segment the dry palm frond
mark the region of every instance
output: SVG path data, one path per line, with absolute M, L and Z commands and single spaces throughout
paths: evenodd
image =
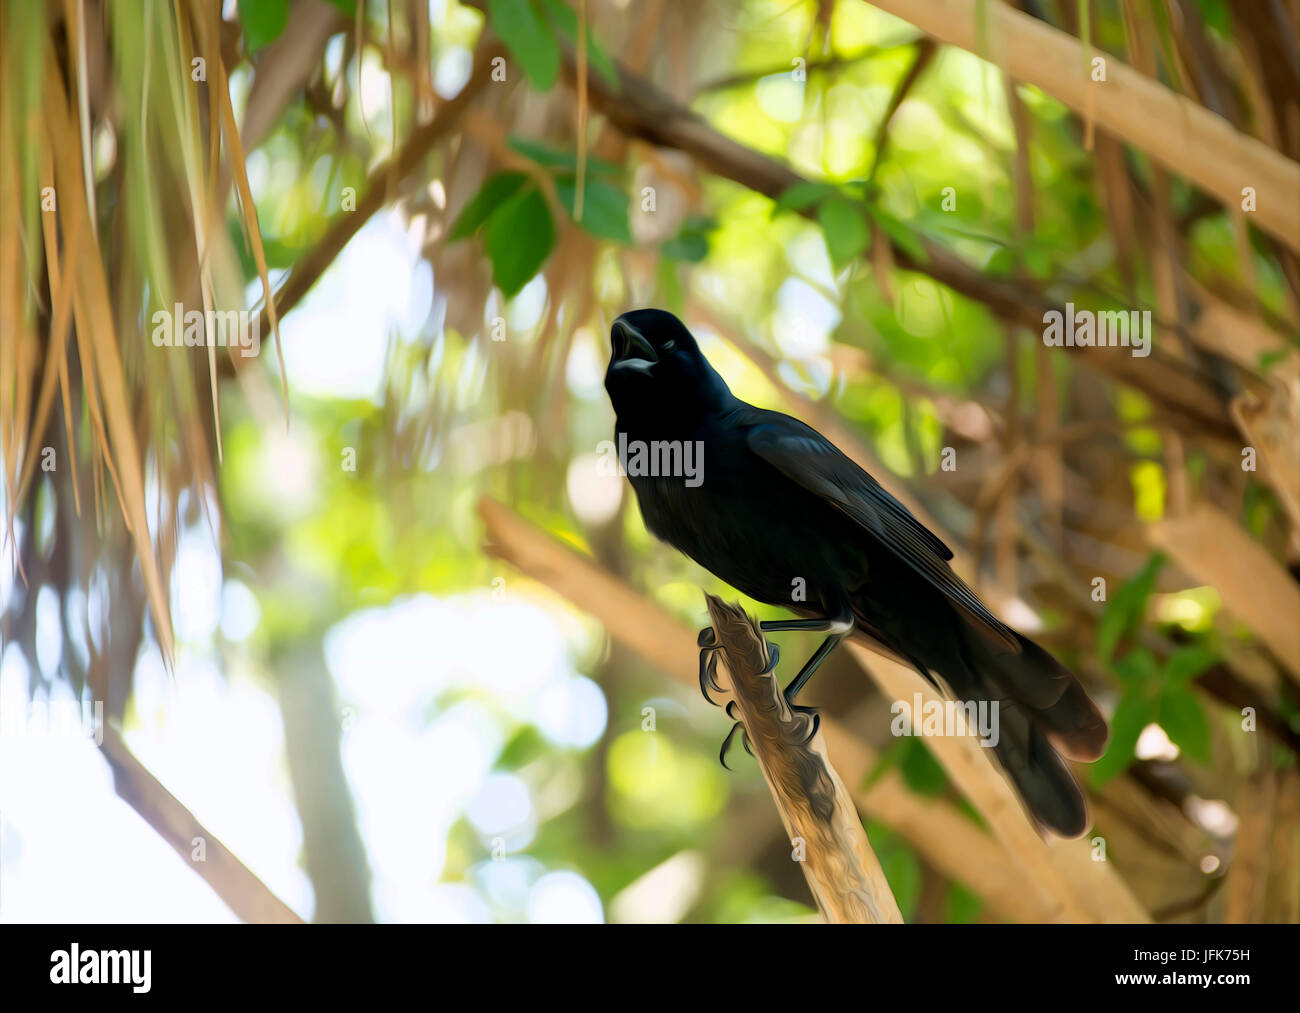
M 89 596 L 103 613 L 85 616 L 90 629 L 127 628 L 150 613 L 154 638 L 169 664 L 174 653 L 167 584 L 182 503 L 207 503 L 216 485 L 211 452 L 220 453 L 217 350 L 210 311 L 242 308 L 244 281 L 219 200 L 223 156 L 236 183 L 246 234 L 269 301 L 269 278 L 227 82 L 217 9 L 151 0 L 138 9 L 68 0 L 52 5 L 6 4 L 0 9 L 0 443 L 5 550 L 30 590 L 7 605 L 4 636 L 29 645 L 33 593 L 41 587 L 108 591 Z M 155 345 L 156 312 L 202 306 L 205 351 Z M 100 641 L 82 671 L 75 650 L 62 652 L 75 686 L 99 670 L 113 648 Z M 81 538 L 82 484 L 90 488 L 96 536 Z M 104 691 L 120 702 L 132 668 L 126 656 Z M 54 512 L 54 538 L 36 538 L 44 508 Z M 64 643 L 83 639 L 65 610 Z M 123 561 L 124 546 L 139 562 L 138 578 Z M 279 335 L 274 305 L 267 305 L 272 331 Z

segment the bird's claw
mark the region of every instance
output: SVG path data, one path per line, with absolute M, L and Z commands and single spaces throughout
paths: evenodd
M 789 704 L 792 712 L 810 719 L 810 729 L 805 737 L 801 740 L 800 745 L 808 745 L 817 734 L 820 724 L 820 714 L 818 708 Z
M 699 631 L 697 643 L 700 647 L 700 691 L 709 703 L 719 706 L 709 694 L 709 688 L 719 692 L 725 692 L 714 678 L 718 656 L 722 649 L 711 626 Z M 725 714 L 735 722 L 723 742 L 719 754 L 719 760 L 722 766 L 729 771 L 733 770 L 725 760 L 739 730 L 743 747 L 750 756 L 754 756 L 746 730 L 733 709 L 737 705 L 734 699 L 725 704 Z M 793 703 L 788 692 L 784 699 L 792 712 L 809 719 L 809 731 L 799 744 L 806 746 L 816 735 L 820 726 L 820 715 L 817 708 L 800 706 Z M 769 662 L 760 674 L 772 674 L 779 664 L 780 650 L 777 645 L 769 643 Z
M 721 648 L 704 646 L 700 651 L 699 678 L 700 690 L 706 701 L 715 706 L 720 706 L 709 695 L 710 688 L 718 692 L 724 692 L 723 687 L 718 684 L 714 676 L 716 669 L 718 654 Z
M 745 750 L 751 757 L 755 755 L 750 746 L 748 736 L 741 721 L 737 720 L 732 727 L 722 744 L 719 754 L 719 759 L 722 766 L 729 771 L 735 771 L 726 763 L 726 758 L 738 730 L 741 734 L 742 744 Z
M 737 731 L 741 732 L 742 745 L 749 755 L 754 756 L 747 734 L 742 723 L 735 714 L 736 700 L 732 700 L 727 703 L 725 710 L 726 715 L 734 721 L 733 726 L 722 744 L 719 755 L 719 759 L 723 767 L 730 771 L 734 770 L 726 762 L 726 757 L 730 749 Z

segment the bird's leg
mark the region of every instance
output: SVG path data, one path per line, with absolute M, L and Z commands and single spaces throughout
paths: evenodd
M 835 648 L 853 630 L 853 621 L 851 616 L 830 620 L 810 620 L 820 625 L 800 627 L 806 629 L 819 629 L 829 634 L 784 691 L 786 702 L 792 705 L 796 695 Z
M 817 625 L 799 627 L 806 629 L 818 629 L 828 632 L 827 636 L 784 691 L 784 697 L 792 712 L 804 715 L 811 719 L 809 730 L 804 742 L 810 742 L 817 732 L 820 724 L 820 715 L 816 708 L 799 706 L 793 703 L 795 697 L 833 650 L 853 629 L 852 613 L 850 612 L 834 619 L 806 621 Z
M 762 632 L 809 631 L 827 632 L 828 636 L 784 691 L 787 703 L 793 705 L 794 698 L 837 645 L 852 631 L 854 623 L 851 612 L 829 619 L 816 618 L 760 621 L 758 625 Z M 709 702 L 713 702 L 708 694 L 709 686 L 716 691 L 723 691 L 713 677 L 716 666 L 716 653 L 721 650 L 712 627 L 705 627 L 698 632 L 697 643 L 701 647 L 700 674 L 701 691 Z M 779 651 L 773 644 L 773 667 Z
M 826 632 L 847 623 L 851 626 L 851 618 L 832 620 L 811 618 L 807 619 L 773 620 L 761 621 L 757 624 L 762 632 L 805 631 L 817 631 Z M 697 645 L 704 650 L 718 647 L 715 630 L 711 626 L 702 628 L 697 635 Z
M 816 708 L 799 706 L 793 702 L 796 695 L 835 648 L 852 630 L 854 625 L 851 612 L 831 619 L 799 619 L 762 621 L 758 624 L 761 632 L 816 631 L 829 633 L 822 643 L 783 692 L 786 702 L 794 713 L 805 715 L 811 719 L 810 730 L 804 741 L 808 742 L 817 734 L 821 718 Z M 717 656 L 722 650 L 712 626 L 699 630 L 696 643 L 700 646 L 700 689 L 707 702 L 714 703 L 708 692 L 709 687 L 721 693 L 722 688 L 714 678 Z M 741 723 L 736 721 L 723 743 L 719 758 L 723 766 L 727 768 L 726 757 L 737 731 L 742 732 L 742 741 L 747 751 L 752 753 Z M 770 648 L 770 659 L 766 672 L 774 671 L 779 659 L 779 648 L 773 644 Z M 732 718 L 731 708 L 735 704 L 734 700 L 727 705 L 727 715 Z
M 833 619 L 825 619 L 812 618 L 808 619 L 799 619 L 764 621 L 759 623 L 760 629 L 764 632 L 801 631 L 817 631 L 824 632 L 831 631 L 846 624 L 851 625 L 851 619 L 847 618 Z
M 719 692 L 724 692 L 723 687 L 718 684 L 715 678 L 717 659 L 723 648 L 716 641 L 716 636 L 711 626 L 701 629 L 697 637 L 697 643 L 700 647 L 699 682 L 702 695 L 711 704 L 718 706 L 709 695 L 709 689 Z M 773 670 L 779 657 L 779 650 L 775 645 L 771 645 L 771 655 L 768 671 Z

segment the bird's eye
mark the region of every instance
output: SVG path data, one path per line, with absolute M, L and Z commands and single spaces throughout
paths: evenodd
M 671 352 L 676 348 L 676 343 L 675 339 L 671 339 L 662 344 L 662 351 L 666 353 Z

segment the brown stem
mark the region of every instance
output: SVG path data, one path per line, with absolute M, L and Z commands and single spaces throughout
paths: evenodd
M 115 788 L 119 796 L 136 810 L 181 857 L 201 876 L 240 919 L 249 923 L 301 924 L 303 920 L 267 888 L 232 852 L 204 827 L 195 818 L 140 762 L 129 750 L 116 730 L 106 727 L 100 749 L 113 771 Z

